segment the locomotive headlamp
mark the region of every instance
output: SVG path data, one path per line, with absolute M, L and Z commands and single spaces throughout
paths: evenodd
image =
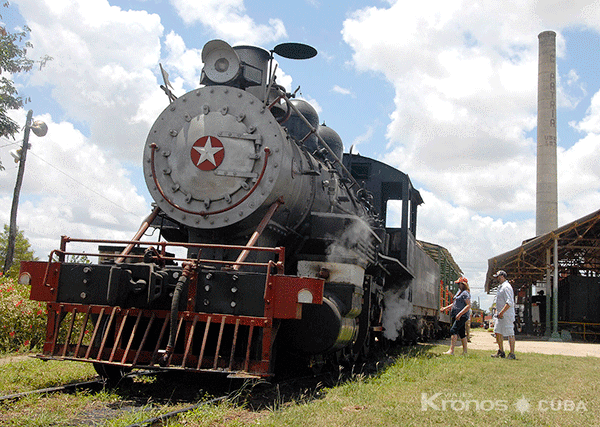
M 223 84 L 228 82 L 237 77 L 240 71 L 240 60 L 237 54 L 229 44 L 221 40 L 212 40 L 205 45 L 202 51 L 202 58 L 204 65 L 203 71 L 207 78 L 214 83 Z
M 21 273 L 18 279 L 18 283 L 21 285 L 30 285 L 31 283 L 31 274 L 27 272 L 23 272 L 25 273 Z

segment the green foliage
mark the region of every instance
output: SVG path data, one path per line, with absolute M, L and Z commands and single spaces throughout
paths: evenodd
M 34 46 L 27 40 L 31 31 L 29 27 L 26 26 L 21 30 L 11 33 L 6 27 L 0 26 L 0 72 L 3 76 L 0 79 L 0 137 L 13 137 L 20 129 L 19 125 L 7 115 L 8 110 L 21 108 L 28 100 L 20 96 L 14 83 L 10 77 L 5 77 L 6 72 L 11 75 L 30 71 L 37 62 L 41 68 L 52 58 L 46 55 L 39 60 L 33 60 L 27 57 L 28 50 Z M 3 7 L 8 8 L 10 2 L 4 2 Z M 4 169 L 0 161 L 0 170 Z
M 0 71 L 13 74 L 30 71 L 34 62 L 26 57 L 27 49 L 32 47 L 30 43 L 23 40 L 28 36 L 30 29 L 27 26 L 22 32 L 10 33 L 4 28 L 0 28 Z M 2 76 L 0 80 L 0 137 L 13 136 L 20 129 L 17 123 L 10 119 L 6 114 L 8 109 L 17 109 L 23 106 L 24 102 L 23 98 L 18 93 L 12 80 Z
M 28 239 L 24 236 L 23 231 L 17 230 L 15 244 L 13 262 L 12 266 L 8 271 L 7 276 L 13 278 L 17 278 L 20 267 L 20 261 L 28 261 L 37 260 L 32 249 Z M 9 230 L 9 226 L 4 225 L 4 229 L 0 236 L 0 266 L 4 266 L 8 246 Z
M 90 264 L 93 262 L 86 256 L 88 255 L 72 255 L 66 257 L 66 262 L 71 263 Z
M 26 285 L 21 285 L 13 278 L 5 276 L 0 276 L 0 353 L 19 351 L 28 351 L 43 344 L 45 337 L 45 328 L 47 316 L 45 303 L 29 300 L 30 287 Z

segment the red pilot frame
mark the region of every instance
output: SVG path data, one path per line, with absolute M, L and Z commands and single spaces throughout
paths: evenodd
M 92 362 L 106 371 L 137 368 L 146 369 L 170 369 L 200 372 L 219 372 L 234 376 L 269 376 L 273 374 L 273 348 L 280 321 L 287 319 L 301 319 L 303 303 L 322 304 L 324 279 L 283 275 L 284 248 L 156 242 L 73 239 L 63 236 L 60 250 L 53 251 L 48 262 L 31 261 L 21 263 L 21 277 L 32 285 L 30 299 L 47 302 L 48 316 L 44 346 L 40 358 Z M 133 245 L 152 249 L 155 254 L 154 260 L 164 267 L 157 272 L 164 277 L 182 271 L 180 267 L 167 267 L 179 260 L 194 266 L 194 273 L 201 272 L 208 264 L 216 273 L 229 277 L 233 274 L 242 274 L 245 267 L 264 268 L 265 272 L 251 276 L 263 291 L 263 313 L 248 315 L 203 311 L 198 309 L 203 301 L 195 301 L 203 289 L 199 289 L 199 274 L 190 274 L 185 297 L 176 312 L 177 325 L 173 351 L 165 356 L 165 343 L 168 337 L 172 311 L 166 307 L 136 306 L 129 304 L 112 304 L 109 297 L 105 303 L 86 303 L 78 299 L 88 298 L 95 291 L 86 289 L 95 284 L 101 287 L 106 281 L 114 282 L 113 273 L 127 267 L 135 268 L 145 255 L 128 254 L 124 264 L 118 263 L 123 259 L 120 253 L 114 254 L 67 252 L 66 245 L 72 242 L 88 244 Z M 86 265 L 65 262 L 66 255 L 84 255 L 118 259 L 108 266 L 89 264 L 87 269 L 106 270 L 85 286 L 81 285 L 78 280 L 68 280 L 70 272 L 77 270 L 86 271 Z M 263 263 L 200 258 L 203 248 L 234 250 L 247 254 L 258 251 L 274 253 L 277 259 Z M 169 246 L 198 248 L 198 259 L 177 258 L 168 256 L 165 249 Z M 241 289 L 244 285 L 244 275 L 238 282 Z M 96 294 L 104 298 L 102 290 Z M 70 286 L 74 291 L 66 291 Z

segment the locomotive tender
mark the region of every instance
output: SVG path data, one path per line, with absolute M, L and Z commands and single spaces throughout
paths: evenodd
M 410 310 L 387 325 L 430 335 L 440 330 L 440 294 L 440 267 L 421 248 L 415 238 L 417 206 L 423 202 L 407 175 L 381 162 L 354 154 L 343 154 L 343 144 L 336 132 L 321 123 L 313 107 L 275 83 L 274 53 L 289 59 L 307 59 L 317 54 L 312 47 L 295 43 L 280 44 L 271 51 L 251 46 L 232 47 L 222 40 L 212 40 L 203 47 L 201 87 L 178 97 L 171 93 L 166 76 L 164 87 L 170 102 L 151 129 L 143 150 L 143 174 L 155 206 L 132 241 L 83 240 L 63 236 L 60 249 L 51 252 L 49 262 L 23 262 L 20 279 L 31 284 L 31 298 L 48 304 L 47 334 L 41 358 L 92 362 L 101 376 L 118 377 L 131 368 L 221 372 L 233 376 L 269 376 L 290 364 L 319 365 L 329 361 L 352 361 L 368 352 L 371 345 L 384 339 L 384 297 L 391 308 L 393 297 L 408 303 Z M 93 256 L 92 252 L 68 251 L 72 243 L 100 245 L 97 264 L 73 263 L 73 255 Z M 385 228 L 386 205 L 389 200 L 402 200 L 402 227 Z M 141 239 L 148 228 L 158 229 L 161 238 L 151 241 Z

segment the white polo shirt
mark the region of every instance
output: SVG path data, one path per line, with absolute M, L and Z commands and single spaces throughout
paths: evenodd
M 514 292 L 511 284 L 506 280 L 501 284 L 498 290 L 496 300 L 496 308 L 498 313 L 502 310 L 507 302 L 510 308 L 503 314 L 503 317 L 513 323 L 515 319 L 515 309 Z

